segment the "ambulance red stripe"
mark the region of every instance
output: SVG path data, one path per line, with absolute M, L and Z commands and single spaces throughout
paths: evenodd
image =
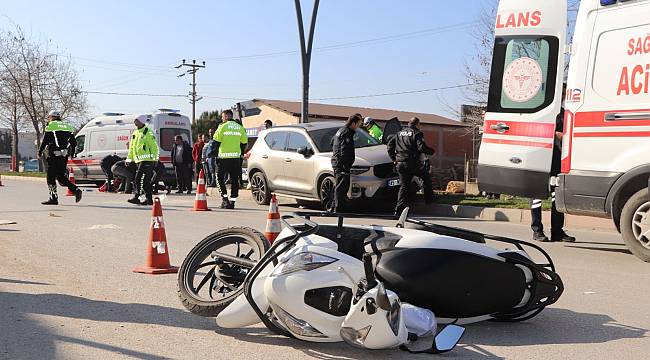
M 525 146 L 529 147 L 552 148 L 553 144 L 549 143 L 534 142 L 528 141 L 509 140 L 501 139 L 483 138 L 482 141 L 484 143 L 490 143 L 508 145 Z
M 552 138 L 555 130 L 555 123 L 523 122 L 495 120 L 485 120 L 484 133 L 485 134 L 506 135 L 511 136 L 536 137 L 537 138 Z M 496 130 L 491 128 L 492 125 L 496 125 L 500 123 L 506 124 L 510 128 L 506 132 L 500 133 Z
M 624 126 L 641 126 L 650 125 L 650 115 L 647 119 L 639 120 L 624 120 L 606 121 L 605 118 L 606 114 L 611 113 L 621 114 L 630 113 L 650 113 L 650 109 L 638 109 L 634 110 L 613 110 L 605 111 L 583 112 L 576 113 L 574 127 L 601 127 Z

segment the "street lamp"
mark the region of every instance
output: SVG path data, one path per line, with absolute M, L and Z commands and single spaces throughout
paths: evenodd
M 319 4 L 320 0 L 315 0 L 312 12 L 307 44 L 305 41 L 305 35 L 300 0 L 295 0 L 295 5 L 297 17 L 301 52 L 302 74 L 303 81 L 302 86 L 303 91 L 302 100 L 301 123 L 305 123 L 309 122 L 309 113 L 308 109 L 309 93 L 309 78 L 311 57 L 314 33 L 315 26 Z

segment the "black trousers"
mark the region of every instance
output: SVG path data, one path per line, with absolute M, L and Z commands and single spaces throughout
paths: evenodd
M 425 203 L 430 204 L 434 200 L 431 177 L 427 166 L 416 163 L 398 162 L 396 166 L 396 170 L 399 176 L 400 182 L 400 188 L 398 193 L 398 197 L 395 210 L 398 214 L 408 206 L 409 196 L 409 188 L 414 177 L 417 177 L 421 179 L 423 183 L 423 187 Z
M 152 181 L 151 182 L 155 165 L 154 162 L 145 161 L 137 164 L 137 169 L 135 175 L 136 196 L 144 193 L 147 199 L 152 199 L 153 195 Z
M 176 174 L 177 186 L 179 191 L 192 190 L 192 164 L 174 164 Z
M 195 171 L 194 178 L 196 183 L 198 184 L 198 180 L 200 172 L 203 168 L 203 164 L 201 159 L 200 159 L 196 161 L 194 167 Z M 206 175 L 204 171 L 204 176 Z
M 61 185 L 66 187 L 72 191 L 77 191 L 78 187 L 70 182 L 68 178 L 67 161 L 67 157 L 59 156 L 52 156 L 46 159 L 46 168 L 47 182 L 50 193 L 50 197 L 53 199 L 58 199 L 56 182 L 58 181 Z
M 334 169 L 335 181 L 335 194 L 332 211 L 337 212 L 343 212 L 346 210 L 347 202 L 347 194 L 349 190 L 350 186 L 350 169 L 336 168 Z
M 550 188 L 552 192 L 551 225 L 551 235 L 559 236 L 563 234 L 564 220 L 564 214 L 558 211 L 555 204 L 555 187 Z M 542 200 L 538 199 L 532 199 L 531 204 L 531 229 L 536 233 L 543 233 L 544 230 L 542 220 Z
M 235 200 L 238 196 L 241 173 L 241 162 L 239 158 L 231 158 L 229 159 L 218 159 L 218 164 L 217 183 L 219 190 L 223 197 L 228 197 L 227 189 L 225 182 L 226 176 L 229 176 L 231 189 L 231 193 L 230 198 Z

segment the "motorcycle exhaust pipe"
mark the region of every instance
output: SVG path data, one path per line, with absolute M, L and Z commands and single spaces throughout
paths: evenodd
M 216 260 L 218 259 L 228 263 L 230 263 L 251 269 L 255 266 L 257 262 L 249 259 L 238 257 L 216 251 L 212 251 L 210 256 Z

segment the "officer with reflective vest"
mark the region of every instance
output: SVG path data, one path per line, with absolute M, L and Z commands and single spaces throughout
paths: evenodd
M 242 157 L 246 148 L 248 141 L 245 128 L 239 123 L 233 119 L 233 112 L 230 110 L 226 110 L 221 113 L 222 118 L 222 122 L 217 129 L 213 138 L 214 142 L 214 147 L 218 153 L 217 158 L 218 169 L 217 180 L 217 184 L 222 197 L 222 201 L 221 208 L 228 209 L 234 209 L 238 194 L 242 170 L 241 166 L 242 162 Z M 225 181 L 227 175 L 229 175 L 231 190 L 230 199 L 228 196 Z
M 134 179 L 135 190 L 133 198 L 128 200 L 129 203 L 141 205 L 153 205 L 153 195 L 152 180 L 153 172 L 159 160 L 159 150 L 157 142 L 152 130 L 145 125 L 147 119 L 147 115 L 140 115 L 133 121 L 137 128 L 132 134 L 127 158 L 127 162 L 134 162 L 137 166 L 137 168 Z M 138 198 L 144 193 L 146 200 L 141 202 Z
M 48 115 L 48 123 L 45 129 L 44 136 L 39 149 L 38 157 L 43 158 L 46 169 L 48 186 L 50 195 L 50 199 L 41 203 L 44 205 L 58 205 L 58 198 L 56 180 L 75 194 L 75 201 L 78 202 L 82 199 L 82 192 L 76 185 L 71 183 L 68 178 L 67 163 L 69 157 L 74 157 L 74 151 L 76 147 L 76 140 L 74 136 L 75 129 L 69 124 L 61 120 L 61 114 L 57 111 L 50 111 Z
M 374 138 L 380 143 L 382 143 L 383 137 L 383 132 L 381 128 L 372 118 L 368 117 L 366 117 L 363 122 L 363 126 L 366 131 Z

